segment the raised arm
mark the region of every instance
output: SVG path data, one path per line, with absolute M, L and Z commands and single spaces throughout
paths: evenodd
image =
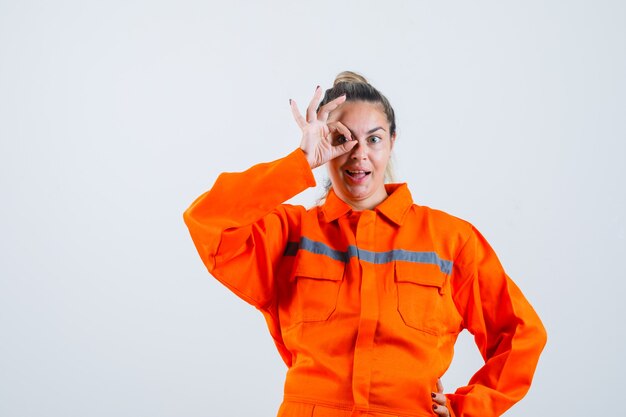
M 307 109 L 306 118 L 300 114 L 294 100 L 289 101 L 295 119 L 302 131 L 301 147 L 286 157 L 273 162 L 260 164 L 240 173 L 225 173 L 220 175 L 211 190 L 199 197 L 183 215 L 200 256 L 211 274 L 242 298 L 258 308 L 263 309 L 271 302 L 274 294 L 274 271 L 282 255 L 289 236 L 289 225 L 296 223 L 303 208 L 281 205 L 287 200 L 309 187 L 315 185 L 312 169 L 350 150 L 356 143 L 351 141 L 336 145 L 332 143 L 332 136 L 336 131 L 350 139 L 350 131 L 339 123 L 327 124 L 330 112 L 346 101 L 344 96 L 337 98 L 315 111 L 321 99 L 321 88 L 318 87 Z
M 316 183 L 303 152 L 298 149 L 289 155 L 274 162 L 258 164 L 241 173 L 224 173 L 220 175 L 211 190 L 197 198 L 184 213 L 184 219 L 197 249 L 209 272 L 239 296 L 258 308 L 263 308 L 271 301 L 274 291 L 273 274 L 277 263 L 282 255 L 288 239 L 289 225 L 303 208 L 280 205 L 285 201 Z

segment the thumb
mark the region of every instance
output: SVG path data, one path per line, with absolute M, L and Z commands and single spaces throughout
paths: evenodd
M 357 140 L 353 139 L 342 144 L 338 145 L 332 147 L 331 155 L 331 159 L 333 159 L 349 152 L 358 144 Z

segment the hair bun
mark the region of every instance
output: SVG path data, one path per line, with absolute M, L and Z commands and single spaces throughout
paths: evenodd
M 333 86 L 335 86 L 340 83 L 356 83 L 369 84 L 365 77 L 361 75 L 351 71 L 343 71 L 336 76 Z

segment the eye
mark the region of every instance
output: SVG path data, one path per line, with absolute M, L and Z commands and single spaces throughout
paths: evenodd
M 379 137 L 377 136 L 373 136 L 369 138 L 368 137 L 368 141 L 373 144 L 381 142 L 383 140 Z
M 343 135 L 340 135 L 336 137 L 334 141 L 335 141 L 335 143 L 339 145 L 347 142 L 347 138 Z

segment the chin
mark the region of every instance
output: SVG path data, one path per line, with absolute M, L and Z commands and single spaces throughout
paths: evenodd
M 371 195 L 372 193 L 367 189 L 355 190 L 354 188 L 346 187 L 345 188 L 346 197 L 351 200 L 358 201 L 365 199 Z

